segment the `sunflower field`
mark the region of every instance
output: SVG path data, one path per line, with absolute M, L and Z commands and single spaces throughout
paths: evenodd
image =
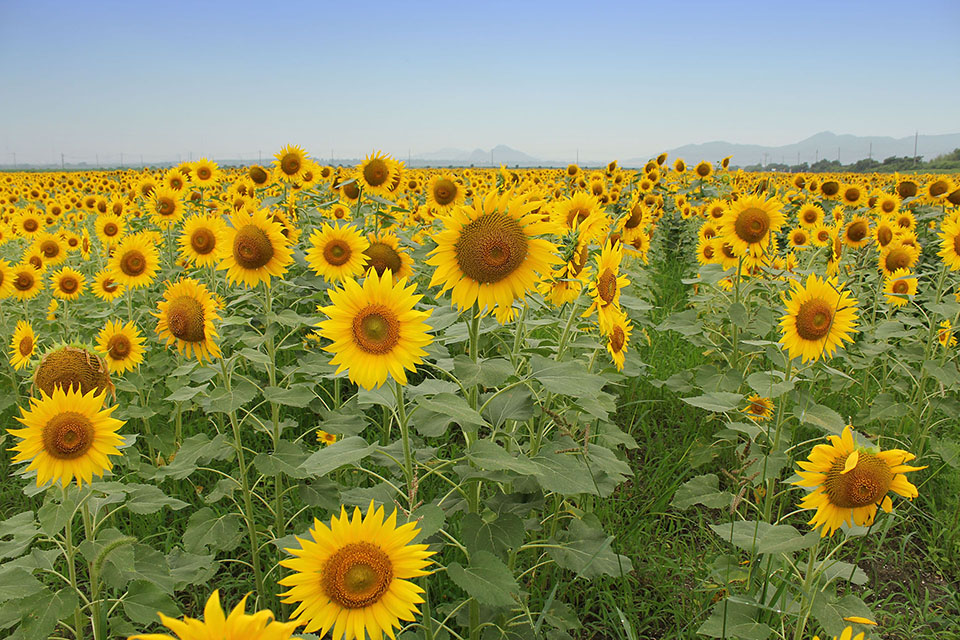
M 346 640 L 601 640 L 617 638 L 880 639 L 960 637 L 960 367 L 960 182 L 948 175 L 749 173 L 706 161 L 693 165 L 661 155 L 640 168 L 413 169 L 378 151 L 355 166 L 323 166 L 290 144 L 268 166 L 224 167 L 205 159 L 165 169 L 0 174 L 0 333 L 8 356 L 0 384 L 2 499 L 0 510 L 0 636 L 13 639 Z

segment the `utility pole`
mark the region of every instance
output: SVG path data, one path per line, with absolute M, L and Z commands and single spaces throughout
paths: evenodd
M 800 164 L 800 153 L 798 150 L 797 155 L 797 165 L 799 168 Z
M 13 167 L 15 171 L 17 168 L 16 154 L 17 153 L 13 152 Z
M 868 158 L 872 160 L 872 141 L 871 143 L 870 141 Z
M 914 159 L 914 161 L 915 166 L 918 162 L 918 158 L 917 154 L 918 148 L 918 130 L 916 130 L 915 133 Z
M 840 163 L 840 148 L 838 145 L 837 162 Z
M 61 153 L 61 169 L 63 172 L 64 168 L 64 155 L 62 151 Z
M 763 155 L 763 161 L 761 166 L 763 167 L 766 166 L 767 162 L 767 156 L 768 156 L 767 152 L 764 152 Z
M 99 158 L 99 154 L 95 154 L 96 161 L 96 165 L 99 170 L 100 167 Z
M 579 165 L 579 148 L 577 148 L 576 153 L 576 164 Z
M 816 158 L 815 163 L 819 161 L 819 150 L 817 147 L 816 152 Z

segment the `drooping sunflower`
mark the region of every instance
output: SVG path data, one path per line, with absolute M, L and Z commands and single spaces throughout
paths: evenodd
M 345 279 L 361 277 L 369 257 L 364 253 L 370 245 L 367 239 L 352 225 L 334 226 L 324 223 L 321 228 L 314 231 L 309 239 L 311 247 L 306 253 L 307 263 L 314 272 L 329 282 L 339 282 Z
M 10 278 L 12 285 L 12 295 L 19 300 L 28 300 L 38 295 L 43 287 L 40 278 L 40 272 L 28 263 L 23 263 L 11 269 Z
M 720 236 L 732 246 L 737 255 L 759 257 L 769 252 L 770 237 L 777 232 L 786 220 L 781 212 L 782 204 L 774 198 L 766 199 L 759 196 L 744 196 L 729 205 L 727 212 L 721 220 Z
M 852 428 L 848 424 L 840 436 L 828 436 L 829 444 L 816 444 L 806 460 L 797 462 L 802 470 L 796 472 L 802 479 L 792 484 L 815 489 L 801 500 L 800 506 L 805 509 L 817 509 L 809 523 L 816 529 L 822 527 L 820 536 L 829 536 L 845 523 L 849 525 L 869 526 L 873 523 L 878 505 L 888 514 L 892 509 L 892 501 L 887 493 L 891 491 L 909 499 L 918 497 L 917 488 L 909 482 L 904 473 L 925 469 L 904 464 L 916 458 L 912 453 L 898 449 L 882 451 L 877 448 L 858 447 L 853 436 Z
M 123 295 L 125 287 L 114 280 L 112 272 L 107 269 L 103 269 L 96 274 L 92 286 L 92 290 L 95 296 L 104 301 L 111 301 Z
M 36 339 L 34 331 L 31 325 L 28 321 L 21 320 L 18 321 L 10 343 L 10 364 L 17 370 L 24 368 L 29 362 L 36 350 Z
M 106 214 L 97 217 L 95 224 L 95 231 L 97 236 L 103 245 L 107 246 L 115 244 L 125 235 L 125 223 L 121 217 L 111 214 Z
M 880 217 L 877 221 L 874 233 L 874 239 L 877 247 L 880 251 L 894 240 L 899 230 L 888 218 Z
M 80 296 L 84 288 L 86 279 L 84 275 L 77 271 L 69 267 L 64 267 L 51 275 L 51 285 L 52 295 L 57 298 L 67 300 L 75 300 Z
M 13 294 L 14 287 L 13 283 L 14 273 L 13 267 L 5 260 L 0 259 L 0 300 L 8 297 Z
M 227 271 L 227 280 L 232 283 L 241 282 L 246 286 L 252 288 L 262 282 L 269 286 L 271 276 L 282 276 L 292 261 L 292 249 L 283 235 L 283 225 L 273 220 L 269 211 L 264 209 L 260 209 L 252 213 L 242 212 L 234 213 L 230 218 L 232 226 L 227 233 L 227 245 L 230 249 L 225 252 L 217 268 Z
M 616 314 L 612 323 L 610 331 L 606 334 L 606 347 L 611 356 L 618 371 L 622 371 L 625 363 L 625 357 L 629 343 L 632 330 L 632 323 L 625 313 L 621 311 Z
M 373 268 L 379 276 L 388 270 L 392 273 L 395 282 L 402 278 L 408 278 L 413 275 L 413 260 L 406 248 L 401 247 L 397 235 L 384 231 L 377 233 L 369 233 L 367 237 L 369 246 L 363 251 L 367 258 L 366 268 Z
M 156 225 L 163 229 L 169 228 L 180 222 L 184 215 L 185 209 L 182 199 L 182 194 L 167 187 L 159 187 L 151 194 L 148 206 L 151 218 Z
M 427 352 L 423 349 L 434 340 L 428 333 L 429 327 L 424 322 L 430 313 L 413 309 L 422 296 L 415 293 L 415 285 L 406 286 L 406 279 L 400 279 L 395 285 L 389 272 L 378 276 L 371 270 L 362 285 L 352 279 L 345 280 L 340 288 L 329 290 L 332 305 L 318 308 L 329 318 L 319 323 L 321 335 L 333 342 L 324 349 L 334 354 L 331 363 L 338 366 L 337 373 L 347 370 L 351 381 L 366 389 L 382 386 L 390 374 L 399 384 L 406 384 L 406 370 L 414 370 Z
M 772 418 L 774 410 L 774 404 L 772 399 L 753 394 L 747 398 L 748 405 L 740 411 L 756 420 L 761 421 L 767 421 Z
M 59 385 L 50 395 L 41 390 L 41 399 L 31 398 L 29 411 L 21 408 L 21 416 L 16 418 L 25 428 L 9 429 L 9 433 L 21 439 L 11 450 L 18 452 L 12 462 L 30 462 L 24 472 L 37 470 L 36 486 L 59 480 L 65 485 L 75 479 L 78 486 L 91 482 L 94 475 L 102 477 L 104 471 L 113 467 L 108 456 L 121 454 L 117 447 L 124 441 L 116 432 L 125 423 L 110 416 L 118 405 L 102 408 L 106 393 L 97 394 L 92 390 L 85 394 L 77 390 L 64 391 Z
M 383 507 L 374 508 L 372 500 L 364 518 L 356 507 L 351 520 L 342 506 L 339 518 L 334 515 L 329 528 L 316 519 L 310 533 L 312 540 L 298 538 L 300 549 L 286 549 L 294 558 L 282 560 L 279 564 L 295 572 L 278 582 L 290 589 L 283 593 L 285 603 L 298 605 L 292 616 L 309 633 L 319 630 L 319 636 L 325 636 L 332 628 L 332 637 L 344 640 L 363 640 L 367 636 L 381 639 L 384 633 L 393 638 L 402 621 L 414 621 L 423 590 L 410 579 L 430 574 L 428 557 L 434 554 L 423 544 L 410 544 L 419 531 L 413 522 L 397 527 L 395 510 L 386 518 Z
M 153 280 L 159 267 L 159 253 L 156 245 L 144 234 L 135 234 L 124 237 L 115 248 L 113 253 L 108 262 L 108 268 L 114 281 L 129 289 L 133 289 L 148 286 Z
M 464 203 L 465 196 L 465 190 L 462 184 L 457 180 L 453 174 L 445 172 L 434 176 L 430 180 L 426 188 L 427 202 L 435 211 L 442 214 Z
M 224 238 L 226 234 L 226 225 L 221 216 L 194 215 L 187 219 L 182 228 L 178 242 L 180 246 L 180 255 L 184 259 L 199 267 L 213 266 L 221 258 L 224 251 Z
M 620 274 L 620 267 L 623 256 L 622 246 L 618 244 L 615 248 L 608 240 L 596 260 L 596 276 L 590 285 L 589 294 L 592 299 L 592 304 L 581 316 L 588 317 L 594 313 L 598 313 L 598 322 L 601 332 L 608 335 L 613 329 L 613 325 L 620 312 L 620 295 L 623 288 L 630 284 L 628 277 Z
M 97 393 L 113 391 L 114 387 L 109 375 L 109 370 L 104 360 L 95 354 L 83 348 L 66 345 L 60 345 L 52 348 L 42 357 L 34 373 L 34 386 L 48 395 L 52 395 L 56 388 L 76 389 L 83 394 L 93 391 Z
M 168 617 L 158 612 L 162 624 L 174 633 L 176 637 L 166 634 L 144 634 L 132 636 L 127 640 L 299 640 L 292 636 L 299 624 L 298 622 L 275 622 L 273 613 L 267 609 L 251 614 L 244 613 L 248 596 L 244 596 L 227 616 L 222 608 L 218 590 L 214 590 L 205 605 L 203 621 L 187 617 L 181 620 Z
M 899 269 L 892 274 L 884 279 L 884 286 L 883 290 L 887 302 L 896 307 L 904 306 L 917 293 L 917 277 L 911 273 L 908 269 Z
M 191 278 L 184 278 L 169 286 L 164 292 L 164 299 L 158 302 L 158 312 L 153 314 L 158 320 L 155 331 L 167 346 L 175 343 L 178 351 L 201 362 L 206 358 L 210 359 L 219 358 L 221 354 L 219 347 L 215 341 L 218 335 L 213 322 L 219 318 L 216 303 L 205 286 Z
M 534 211 L 540 206 L 538 202 L 522 202 L 510 192 L 502 194 L 494 192 L 475 198 L 472 204 L 457 208 L 444 218 L 445 229 L 435 236 L 436 246 L 426 264 L 436 267 L 429 286 L 441 285 L 441 293 L 452 289 L 452 301 L 463 311 L 478 303 L 480 313 L 495 312 L 501 324 L 513 318 L 513 303 L 535 288 L 540 274 L 547 274 L 556 260 L 556 249 L 552 242 L 535 236 L 553 231 L 553 224 Z
M 122 373 L 135 367 L 143 361 L 143 345 L 144 339 L 133 322 L 129 322 L 125 325 L 116 320 L 109 320 L 99 333 L 96 345 L 97 350 L 104 354 L 108 368 L 111 373 Z
M 802 362 L 815 361 L 825 356 L 829 358 L 844 341 L 852 341 L 852 334 L 857 331 L 857 301 L 840 285 L 831 279 L 824 280 L 811 273 L 804 285 L 794 280 L 786 306 L 786 313 L 782 316 L 780 324 L 782 336 L 779 342 L 787 351 L 790 358 L 800 357 Z
M 302 179 L 302 173 L 306 166 L 307 154 L 302 148 L 296 145 L 287 145 L 280 150 L 275 156 L 274 169 L 275 175 L 278 180 L 289 183 L 299 183 Z

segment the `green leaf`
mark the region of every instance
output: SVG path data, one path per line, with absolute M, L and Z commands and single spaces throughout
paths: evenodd
M 480 551 L 472 555 L 470 564 L 466 569 L 456 562 L 447 565 L 447 573 L 453 582 L 481 604 L 497 607 L 508 607 L 515 603 L 514 596 L 519 594 L 519 588 L 510 569 L 497 557 L 489 552 Z
M 475 513 L 468 513 L 461 522 L 462 538 L 466 547 L 471 555 L 478 551 L 486 551 L 498 556 L 502 559 L 506 559 L 509 551 L 516 549 L 523 543 L 525 532 L 523 521 L 516 515 L 509 513 L 503 513 L 486 522 L 481 516 Z
M 77 508 L 77 494 L 73 492 L 69 493 L 65 502 L 62 494 L 57 495 L 56 492 L 47 492 L 46 502 L 37 512 L 37 518 L 43 532 L 49 536 L 54 536 L 64 529 L 68 521 L 74 514 Z
M 494 471 L 509 470 L 522 475 L 531 475 L 537 473 L 538 469 L 522 452 L 509 452 L 497 444 L 489 440 L 477 440 L 471 444 L 467 451 L 467 458 L 482 469 Z
M 931 450 L 939 456 L 944 463 L 954 469 L 960 468 L 960 443 L 947 438 L 939 439 L 935 437 L 931 437 L 930 441 Z
M 376 449 L 377 445 L 368 445 L 364 439 L 358 436 L 351 436 L 338 441 L 315 452 L 303 462 L 300 466 L 304 473 L 311 476 L 324 476 L 343 466 L 356 463 L 368 456 Z
M 783 380 L 784 376 L 781 372 L 757 372 L 748 376 L 746 380 L 747 384 L 759 395 L 767 398 L 774 399 L 793 389 L 795 382 Z
M 736 602 L 728 598 L 716 604 L 713 609 L 710 616 L 697 630 L 698 634 L 714 638 L 749 640 L 767 640 L 774 631 L 765 624 L 757 622 L 756 618 L 759 613 L 759 607 L 748 603 Z
M 358 435 L 366 428 L 367 424 L 363 413 L 359 408 L 356 399 L 352 399 L 336 410 L 321 409 L 320 414 L 320 428 L 329 433 L 341 436 L 351 436 Z
M 298 479 L 307 477 L 309 474 L 300 466 L 306 461 L 310 454 L 304 451 L 300 444 L 284 440 L 279 440 L 276 451 L 272 453 L 260 453 L 254 459 L 253 463 L 259 472 L 267 476 L 276 476 L 282 474 Z
M 451 422 L 455 422 L 463 428 L 470 426 L 480 426 L 486 423 L 476 410 L 472 409 L 462 396 L 449 393 L 441 393 L 429 399 L 422 396 L 417 399 L 419 409 L 413 416 L 412 421 L 419 431 L 426 436 L 438 436 L 445 432 L 447 427 Z
M 684 509 L 696 504 L 701 504 L 711 508 L 726 508 L 730 506 L 734 496 L 728 492 L 719 490 L 719 478 L 714 474 L 706 474 L 692 478 L 678 488 L 671 503 L 675 508 Z
M 740 327 L 745 327 L 749 320 L 746 308 L 742 303 L 737 302 L 730 303 L 728 310 L 728 315 L 732 323 Z
M 606 534 L 601 527 L 598 518 L 587 516 L 584 520 L 574 519 L 570 521 L 566 531 L 560 534 L 558 542 L 563 547 L 547 549 L 549 554 L 561 567 L 577 572 L 578 576 L 590 579 L 605 575 L 615 577 L 623 577 L 634 569 L 629 558 L 614 552 L 612 548 L 613 537 Z
M 165 401 L 170 402 L 185 402 L 190 400 L 198 394 L 206 390 L 208 384 L 203 384 L 196 387 L 188 387 L 190 386 L 181 387 L 165 398 Z
M 174 579 L 176 588 L 181 589 L 188 585 L 201 584 L 207 583 L 217 572 L 219 564 L 214 555 L 190 553 L 175 547 L 166 557 L 170 570 L 170 575 Z
M 241 542 L 241 518 L 237 513 L 218 514 L 208 507 L 203 507 L 190 516 L 183 538 L 184 549 L 188 552 L 198 554 L 203 554 L 208 551 L 229 551 L 235 548 Z
M 71 616 L 78 604 L 78 598 L 75 590 L 71 587 L 66 587 L 56 592 L 45 592 L 29 600 L 29 605 L 21 611 L 21 622 L 16 632 L 10 636 L 8 640 L 35 640 L 49 637 L 56 627 L 59 621 Z
M 266 387 L 263 391 L 264 396 L 267 401 L 277 404 L 294 407 L 301 408 L 307 407 L 316 396 L 312 385 L 302 384 L 298 384 L 288 388 L 272 387 Z
M 153 485 L 139 484 L 127 484 L 128 494 L 126 505 L 128 510 L 137 514 L 149 514 L 157 512 L 165 506 L 169 506 L 173 510 L 179 510 L 189 506 L 187 502 L 166 496 L 159 488 Z
M 130 583 L 126 595 L 122 601 L 124 611 L 129 618 L 136 623 L 143 625 L 148 625 L 158 621 L 157 613 L 161 612 L 172 617 L 178 617 L 181 613 L 172 598 L 153 583 L 141 579 Z
M 23 568 L 7 564 L 0 567 L 0 604 L 9 600 L 23 598 L 31 596 L 41 591 L 44 586 L 29 571 Z
M 259 391 L 257 387 L 251 383 L 244 380 L 237 380 L 230 391 L 220 387 L 214 388 L 200 404 L 208 414 L 221 413 L 225 414 L 237 410 L 257 397 Z
M 469 356 L 460 354 L 454 358 L 454 374 L 464 387 L 470 387 L 478 384 L 484 387 L 495 387 L 503 385 L 506 380 L 516 372 L 514 366 L 508 359 L 499 358 L 482 359 L 475 364 Z
M 815 546 L 819 538 L 819 533 L 813 532 L 803 535 L 793 527 L 789 525 L 773 525 L 760 521 L 737 521 L 735 522 L 709 526 L 721 539 L 749 552 L 762 553 L 790 553 Z
M 800 421 L 820 428 L 832 434 L 840 435 L 847 423 L 837 412 L 830 408 L 823 405 L 815 404 L 803 410 L 802 408 L 795 411 L 795 415 Z
M 693 406 L 713 412 L 724 412 L 736 410 L 743 400 L 743 396 L 740 394 L 725 392 L 709 392 L 699 396 L 688 398 L 680 398 L 684 402 Z
M 0 559 L 18 557 L 27 551 L 35 537 L 39 536 L 42 532 L 36 527 L 34 513 L 26 510 L 0 523 Z M 9 536 L 11 540 L 1 540 Z
M 838 598 L 833 594 L 822 591 L 816 591 L 811 607 L 811 613 L 827 634 L 831 636 L 839 636 L 849 624 L 843 618 L 855 616 L 875 620 L 875 615 L 867 605 L 858 597 L 851 594 Z
M 533 355 L 530 360 L 531 376 L 540 382 L 546 390 L 553 393 L 577 397 L 595 395 L 601 391 L 606 382 L 603 377 L 589 372 L 584 363 L 577 361 L 571 361 L 557 362 L 539 355 Z
M 481 406 L 486 405 L 482 415 L 494 426 L 499 428 L 508 420 L 526 421 L 534 416 L 534 404 L 533 397 L 529 389 L 518 386 L 509 389 L 498 394 L 492 393 L 483 394 L 481 398 Z
M 212 440 L 205 433 L 199 433 L 184 440 L 173 462 L 156 470 L 152 476 L 158 479 L 168 478 L 179 479 L 184 479 L 196 470 L 198 466 L 215 459 L 220 460 L 226 459 L 232 456 L 234 452 L 234 447 L 224 434 L 219 434 Z
M 865 585 L 868 581 L 868 577 L 866 573 L 858 567 L 854 568 L 853 564 L 841 561 L 833 561 L 833 560 L 821 569 L 822 576 L 828 581 L 836 579 L 848 580 L 854 584 L 859 585 Z
M 562 495 L 574 495 L 582 493 L 587 493 L 597 495 L 605 495 L 597 486 L 595 479 L 590 470 L 583 461 L 579 453 L 575 452 L 561 452 L 542 449 L 538 455 L 530 459 L 535 468 L 534 475 L 540 485 L 544 490 L 558 493 Z
M 240 350 L 240 355 L 250 361 L 262 365 L 267 366 L 271 364 L 271 360 L 269 356 L 257 350 L 248 347 Z

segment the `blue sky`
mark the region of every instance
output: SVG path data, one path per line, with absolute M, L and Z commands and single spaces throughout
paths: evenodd
M 400 158 L 447 147 L 470 149 L 505 144 L 543 159 L 604 159 L 642 156 L 680 145 L 715 140 L 774 145 L 794 142 L 820 131 L 895 136 L 960 132 L 960 41 L 954 32 L 960 21 L 960 2 L 953 0 L 776 3 L 772 2 L 444 2 L 97 2 L 0 0 L 0 164 L 18 162 L 89 161 L 116 162 L 123 151 L 129 161 L 198 156 L 266 158 L 286 143 L 298 143 L 316 157 L 355 157 L 380 148 Z

